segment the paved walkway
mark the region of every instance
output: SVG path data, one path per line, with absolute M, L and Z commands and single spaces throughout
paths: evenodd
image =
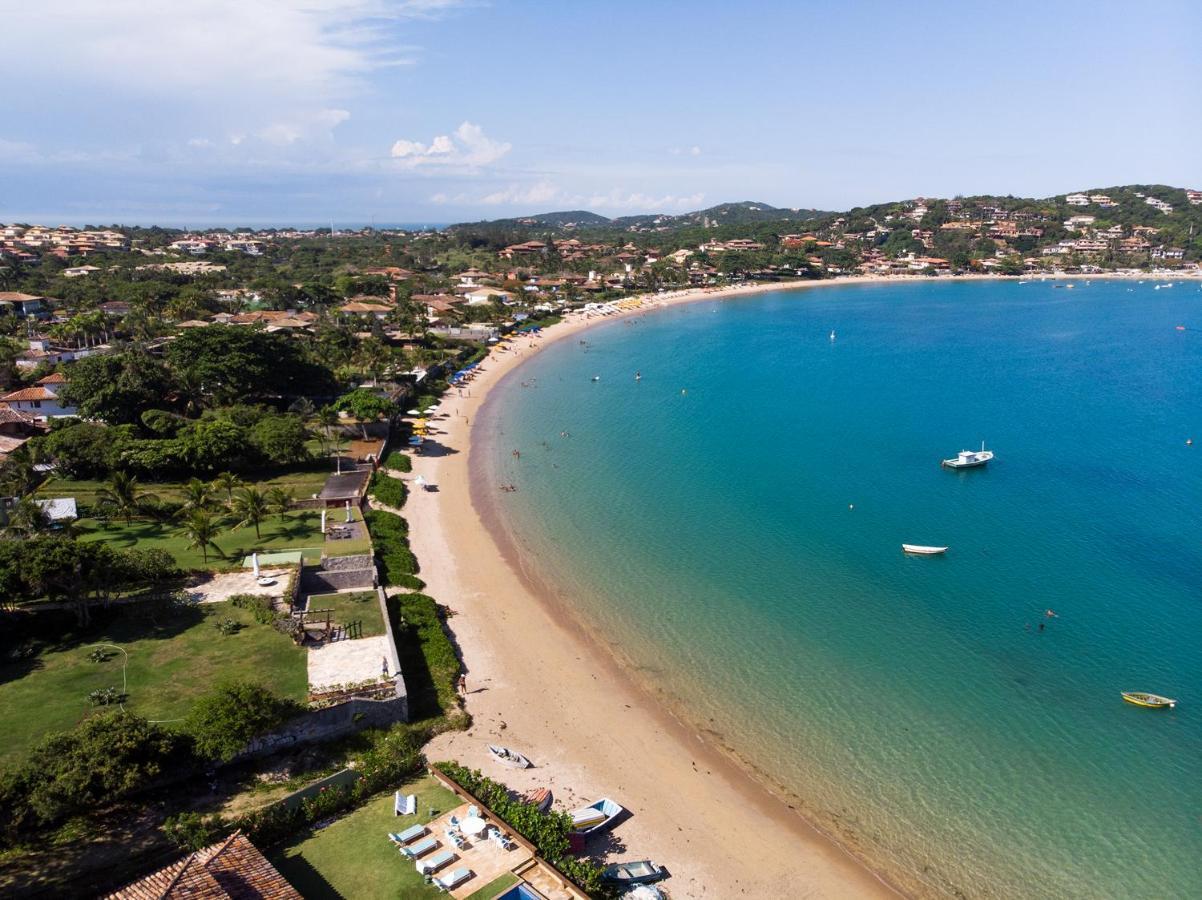
M 287 568 L 272 568 L 260 567 L 261 574 L 275 578 L 276 584 L 268 586 L 259 586 L 252 571 L 236 572 L 214 574 L 204 581 L 186 588 L 186 593 L 194 602 L 211 603 L 224 601 L 237 594 L 248 594 L 276 598 L 282 598 L 291 569 Z
M 382 635 L 351 640 L 334 641 L 308 651 L 308 677 L 310 690 L 319 691 L 339 685 L 355 684 L 378 679 L 383 673 L 383 662 L 389 656 L 388 636 Z

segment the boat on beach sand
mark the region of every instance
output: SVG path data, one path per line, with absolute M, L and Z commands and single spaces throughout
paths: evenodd
M 650 860 L 641 860 L 637 861 L 615 863 L 604 867 L 600 878 L 605 881 L 621 885 L 646 884 L 663 879 L 667 874 L 663 868 Z
M 1177 700 L 1145 692 L 1121 692 L 1123 700 L 1134 705 L 1150 708 L 1174 708 Z
M 582 835 L 589 835 L 609 827 L 613 824 L 617 816 L 624 812 L 624 808 L 612 800 L 605 797 L 587 806 L 575 810 L 570 813 L 572 820 L 572 831 Z
M 903 553 L 911 555 L 940 555 L 945 553 L 949 548 L 946 546 L 932 546 L 908 544 L 902 543 Z
M 510 768 L 521 769 L 531 768 L 532 764 L 528 758 L 522 754 L 508 748 L 495 745 L 488 745 L 488 749 L 491 756 L 500 763 Z
M 551 789 L 543 787 L 530 790 L 521 795 L 522 802 L 533 805 L 541 812 L 545 812 L 550 808 L 553 801 L 553 795 Z

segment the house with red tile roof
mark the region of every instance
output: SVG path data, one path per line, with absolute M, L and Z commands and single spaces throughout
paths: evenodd
M 274 900 L 304 900 L 301 896 L 239 830 L 225 840 L 193 853 L 107 896 L 106 900 L 228 900 L 247 900 L 251 898 L 270 898 Z

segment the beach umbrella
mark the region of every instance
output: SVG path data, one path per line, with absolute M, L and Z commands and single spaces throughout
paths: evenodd
M 411 409 L 406 412 L 407 415 L 418 416 L 422 415 L 422 411 L 419 409 Z
M 253 575 L 257 580 L 260 576 L 260 570 L 257 551 L 252 554 L 252 561 Z
M 324 507 L 321 512 L 321 533 L 324 534 L 326 533 L 327 510 Z

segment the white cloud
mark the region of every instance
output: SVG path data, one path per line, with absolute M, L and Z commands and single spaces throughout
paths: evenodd
M 639 192 L 627 192 L 616 188 L 605 194 L 594 194 L 586 201 L 589 209 L 609 209 L 648 212 L 695 209 L 701 205 L 705 197 L 704 193 L 699 192 L 689 195 L 665 195 L 657 197 Z
M 424 166 L 454 167 L 462 169 L 475 169 L 490 165 L 508 154 L 512 147 L 509 143 L 494 140 L 486 136 L 480 126 L 465 121 L 450 135 L 438 135 L 428 145 L 408 139 L 398 139 L 391 147 L 390 155 L 399 167 L 412 169 Z
M 702 156 L 702 150 L 697 144 L 686 148 L 674 147 L 669 150 L 669 154 L 676 156 L 686 155 L 696 157 Z
M 657 196 L 615 188 L 607 193 L 582 194 L 567 192 L 547 180 L 528 185 L 513 184 L 484 194 L 439 192 L 430 197 L 430 202 L 440 205 L 469 207 L 478 206 L 499 206 L 520 208 L 528 212 L 543 211 L 552 208 L 564 209 L 577 208 L 631 212 L 661 212 L 693 210 L 702 205 L 705 195 L 699 192 L 691 195 L 667 195 Z

